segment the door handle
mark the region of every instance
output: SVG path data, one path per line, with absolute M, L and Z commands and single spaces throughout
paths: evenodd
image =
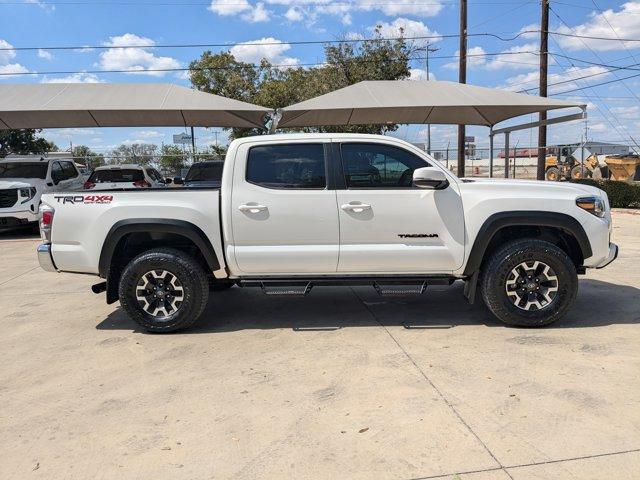
M 238 207 L 238 208 L 241 212 L 258 213 L 262 211 L 268 210 L 267 206 L 256 204 L 252 205 L 244 204 Z
M 359 203 L 358 204 L 354 204 L 348 203 L 350 204 L 345 204 L 341 205 L 341 209 L 345 211 L 351 211 L 355 213 L 360 213 L 366 210 L 370 210 L 371 209 L 371 205 Z

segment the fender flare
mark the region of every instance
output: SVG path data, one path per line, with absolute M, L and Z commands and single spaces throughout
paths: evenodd
M 108 276 L 114 252 L 120 240 L 126 235 L 132 233 L 147 232 L 170 233 L 177 234 L 190 239 L 198 248 L 204 257 L 209 267 L 212 271 L 220 269 L 220 265 L 216 254 L 211 243 L 204 232 L 197 226 L 189 222 L 180 220 L 166 219 L 141 218 L 139 219 L 127 219 L 116 222 L 109 231 L 102 246 L 99 262 L 99 275 L 103 278 L 107 278 Z
M 593 255 L 589 239 L 582 225 L 573 217 L 566 214 L 554 212 L 524 211 L 497 212 L 487 219 L 479 230 L 472 247 L 463 274 L 469 277 L 479 270 L 487 248 L 494 235 L 502 228 L 513 226 L 546 226 L 559 228 L 575 238 L 585 259 Z

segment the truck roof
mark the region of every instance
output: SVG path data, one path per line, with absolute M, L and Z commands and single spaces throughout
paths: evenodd
M 272 134 L 252 136 L 240 138 L 232 141 L 229 147 L 240 145 L 246 143 L 261 142 L 295 140 L 303 140 L 306 138 L 311 140 L 344 139 L 358 140 L 358 139 L 374 141 L 379 140 L 391 141 L 396 143 L 410 146 L 413 148 L 418 148 L 413 145 L 399 138 L 391 136 L 372 134 L 344 133 L 290 133 L 286 134 Z

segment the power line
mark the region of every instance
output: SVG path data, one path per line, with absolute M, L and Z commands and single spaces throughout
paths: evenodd
M 142 45 L 144 44 L 112 45 L 105 44 L 97 45 L 53 46 L 1 47 L 0 51 L 24 51 L 47 50 L 78 50 L 82 51 L 95 50 L 126 49 L 147 49 L 170 48 L 225 48 L 237 46 L 311 45 L 324 44 L 338 44 L 361 43 L 400 40 L 410 41 L 415 40 L 438 40 L 448 38 L 458 38 L 460 34 L 435 34 L 437 35 L 387 37 L 343 39 L 290 41 L 257 42 L 253 41 L 247 42 L 219 43 L 177 44 Z M 500 35 L 487 32 L 483 33 L 469 34 L 470 37 L 490 37 L 506 42 L 515 40 L 524 35 L 539 32 L 535 30 L 526 30 L 509 37 L 504 37 Z
M 123 69 L 83 70 L 49 71 L 14 72 L 8 72 L 0 73 L 0 77 L 5 76 L 23 76 L 56 75 L 91 74 L 120 73 L 137 74 L 167 72 L 165 73 L 192 71 L 224 71 L 236 68 L 234 67 L 198 67 L 194 68 L 186 67 L 180 67 L 176 68 L 160 68 L 138 69 Z M 276 68 L 290 68 L 303 67 L 326 66 L 327 62 L 312 62 L 313 63 L 283 64 L 271 64 L 270 66 Z M 504 55 L 508 54 L 513 55 L 525 53 L 537 54 L 537 52 L 487 52 L 480 54 L 469 54 L 468 57 L 478 57 Z M 449 59 L 458 58 L 458 55 L 450 55 L 446 56 L 431 56 L 430 59 Z M 251 63 L 247 63 L 247 68 L 259 68 L 261 64 Z M 409 57 L 408 60 L 425 60 L 426 57 Z M 365 60 L 365 62 L 377 62 L 377 60 Z M 496 60 L 494 61 L 509 62 L 506 60 Z M 354 61 L 364 61 L 359 59 L 354 59 Z
M 21 6 L 57 6 L 61 5 L 82 6 L 181 6 L 210 6 L 212 1 L 202 2 L 171 2 L 167 1 L 155 2 L 110 1 L 97 1 L 93 2 L 83 1 L 24 1 L 22 2 L 12 1 L 10 2 L 0 2 L 0 6 L 4 5 Z M 371 2 L 325 2 L 320 0 L 316 1 L 305 1 L 302 6 L 312 5 L 325 7 L 328 6 L 350 6 L 359 7 L 395 5 L 409 5 L 407 2 L 397 1 L 381 2 L 377 1 Z M 450 4 L 457 3 L 458 0 L 441 0 L 438 2 L 412 2 L 410 5 L 427 6 L 441 6 L 444 4 Z M 504 0 L 506 1 L 480 1 L 471 3 L 474 5 L 513 5 L 512 1 Z M 238 2 L 225 2 L 224 6 L 246 6 L 246 3 Z M 522 3 L 532 3 L 530 1 Z

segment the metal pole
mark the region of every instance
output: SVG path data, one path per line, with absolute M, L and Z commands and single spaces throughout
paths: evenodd
M 466 84 L 467 43 L 467 0 L 460 0 L 460 25 L 459 70 L 459 83 Z M 458 162 L 457 173 L 460 178 L 465 176 L 465 125 L 458 125 Z
M 490 145 L 489 172 L 489 178 L 493 178 L 493 166 L 494 144 L 494 140 L 493 127 L 490 127 L 490 133 L 489 135 Z
M 584 178 L 584 173 L 585 151 L 585 147 L 587 140 L 587 120 L 586 107 L 585 107 L 581 110 L 583 110 L 584 121 L 584 125 L 585 127 L 583 133 L 583 140 L 581 150 L 581 178 Z
M 193 161 L 195 164 L 196 160 L 196 148 L 195 143 L 194 128 L 192 125 L 191 130 L 191 139 L 192 147 Z
M 509 139 L 510 133 L 506 131 L 505 136 L 505 153 L 504 160 L 505 158 L 504 169 L 504 179 L 509 178 Z
M 431 47 L 429 43 L 426 46 L 426 80 L 429 81 L 430 79 L 430 74 L 429 55 L 431 52 L 435 52 L 439 50 L 439 48 L 435 48 Z M 431 124 L 427 124 L 427 153 L 431 155 Z
M 547 83 L 548 61 L 548 41 L 549 19 L 549 0 L 542 0 L 541 3 L 542 8 L 541 15 L 540 59 L 539 76 L 539 95 L 542 97 L 547 97 Z M 545 176 L 546 149 L 547 137 L 547 129 L 545 125 L 539 127 L 538 138 L 538 149 L 537 180 L 544 180 Z M 546 112 L 540 112 L 539 117 L 540 121 L 546 120 L 547 116 Z

